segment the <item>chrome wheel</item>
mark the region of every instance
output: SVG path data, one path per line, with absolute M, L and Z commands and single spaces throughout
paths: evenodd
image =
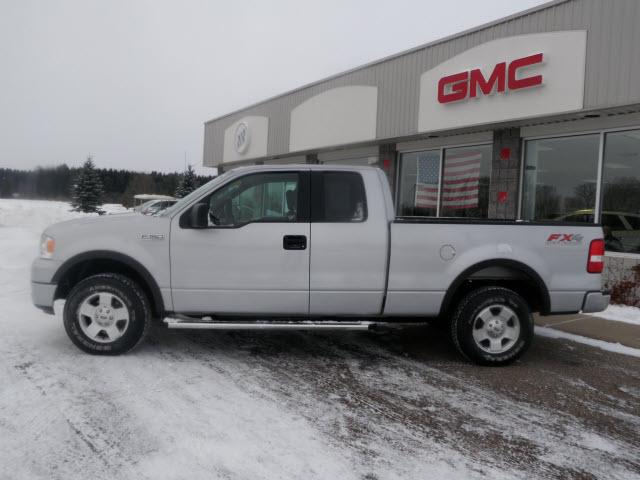
M 518 339 L 520 335 L 520 322 L 515 312 L 510 308 L 501 304 L 496 304 L 485 308 L 477 315 L 473 322 L 473 328 L 472 335 L 477 346 L 483 351 L 494 354 L 499 354 L 505 352 L 511 348 Z
M 122 299 L 116 295 L 105 292 L 101 292 L 88 296 L 80 305 L 77 312 L 80 327 L 82 331 L 87 337 L 96 342 L 103 343 L 109 343 L 113 342 L 124 335 L 129 324 L 129 311 Z

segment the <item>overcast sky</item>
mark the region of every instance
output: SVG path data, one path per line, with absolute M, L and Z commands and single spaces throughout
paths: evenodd
M 148 171 L 174 171 L 183 169 L 185 154 L 189 164 L 202 166 L 203 122 L 255 102 L 339 72 L 540 4 L 543 0 L 314 0 L 225 1 L 207 0 L 0 0 L 0 167 L 31 168 L 40 165 L 78 165 L 91 153 L 98 166 Z

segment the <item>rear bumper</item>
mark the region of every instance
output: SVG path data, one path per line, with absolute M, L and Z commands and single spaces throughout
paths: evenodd
M 581 310 L 585 313 L 593 313 L 600 312 L 606 309 L 609 304 L 610 300 L 610 296 L 609 292 L 599 291 L 601 292 L 589 292 L 585 294 L 583 305 Z

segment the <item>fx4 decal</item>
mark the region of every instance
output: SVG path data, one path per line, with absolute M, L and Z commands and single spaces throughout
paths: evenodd
M 566 245 L 570 246 L 575 245 L 581 245 L 583 240 L 583 235 L 579 234 L 568 233 L 553 233 L 549 235 L 546 241 L 546 245 Z

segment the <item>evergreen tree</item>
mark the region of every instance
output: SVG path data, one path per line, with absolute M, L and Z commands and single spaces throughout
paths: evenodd
M 119 202 L 128 207 L 133 206 L 134 204 L 134 195 L 139 194 L 155 194 L 160 193 L 156 191 L 155 185 L 150 175 L 142 173 L 133 173 L 131 176 L 126 189 L 120 198 Z
M 79 172 L 72 187 L 72 206 L 74 210 L 85 212 L 95 212 L 102 213 L 98 206 L 102 205 L 103 187 L 100 175 L 96 170 L 92 158 L 90 155 L 84 163 L 82 168 Z
M 175 198 L 182 198 L 187 195 L 193 191 L 197 188 L 197 180 L 195 172 L 192 165 L 188 165 L 187 169 L 181 177 L 175 192 Z
M 69 201 L 74 190 L 72 186 L 82 170 L 82 166 L 71 168 L 64 164 L 56 167 L 39 167 L 32 171 L 11 169 L 0 167 L 0 198 L 27 198 Z M 173 195 L 179 182 L 183 175 L 178 173 L 142 172 L 134 172 L 126 170 L 106 169 L 97 169 L 93 170 L 98 174 L 102 184 L 103 190 L 102 203 L 121 203 L 128 205 L 133 202 L 132 195 L 139 193 L 153 193 L 167 195 Z M 201 176 L 196 176 L 195 185 L 202 185 L 213 177 Z

